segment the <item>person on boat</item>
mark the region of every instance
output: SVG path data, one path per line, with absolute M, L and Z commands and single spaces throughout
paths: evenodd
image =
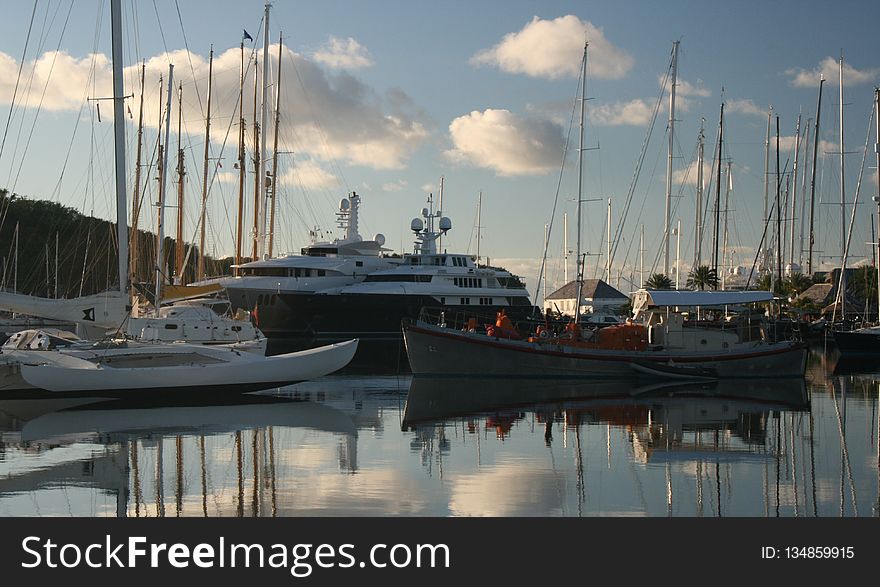
M 507 315 L 505 309 L 501 309 L 496 315 L 495 334 L 497 336 L 514 339 L 519 339 L 520 335 L 510 319 Z

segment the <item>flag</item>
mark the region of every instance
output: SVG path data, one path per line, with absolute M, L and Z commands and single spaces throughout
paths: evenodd
M 253 39 L 246 30 L 243 29 L 243 40 L 248 40 L 253 41 Z

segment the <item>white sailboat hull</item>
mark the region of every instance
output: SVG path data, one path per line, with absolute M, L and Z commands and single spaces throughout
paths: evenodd
M 174 345 L 170 352 L 155 348 L 147 348 L 139 352 L 123 354 L 107 354 L 105 361 L 57 353 L 47 353 L 44 360 L 22 362 L 19 367 L 22 381 L 28 387 L 55 392 L 118 392 L 160 390 L 233 390 L 242 391 L 271 388 L 320 377 L 341 369 L 351 361 L 357 348 L 357 339 L 292 353 L 268 357 L 216 347 L 206 348 L 193 345 Z

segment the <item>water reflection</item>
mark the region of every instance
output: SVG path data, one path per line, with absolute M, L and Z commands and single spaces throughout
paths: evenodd
M 235 516 L 365 515 L 510 516 L 877 516 L 880 481 L 878 450 L 878 375 L 838 373 L 823 353 L 813 356 L 807 382 L 792 379 L 634 385 L 627 381 L 582 382 L 377 376 L 337 376 L 286 388 L 274 394 L 190 398 L 173 402 L 148 398 L 0 400 L 0 515 Z

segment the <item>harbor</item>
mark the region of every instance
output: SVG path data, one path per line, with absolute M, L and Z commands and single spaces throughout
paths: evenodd
M 746 383 L 677 383 L 636 387 L 625 381 L 600 383 L 418 378 L 404 375 L 338 375 L 252 397 L 201 397 L 156 404 L 155 399 L 0 401 L 2 456 L 0 463 L 0 514 L 7 516 L 250 517 L 329 516 L 521 516 L 782 517 L 876 517 L 877 509 L 878 376 L 837 374 L 815 353 L 806 380 L 751 380 Z
M 595 24 L 575 2 L 550 9 L 512 2 L 509 14 L 460 18 L 449 8 L 414 7 L 384 19 L 368 8 L 349 6 L 340 29 L 325 7 L 259 2 L 206 11 L 201 3 L 156 5 L 147 17 L 130 1 L 67 4 L 54 0 L 11 12 L 0 51 L 0 106 L 9 106 L 0 152 L 0 517 L 178 518 L 423 517 L 863 518 L 880 516 L 880 74 L 863 39 L 838 29 L 819 50 L 799 36 L 769 53 L 740 43 L 768 23 L 742 13 L 718 39 L 645 6 L 659 26 L 638 35 L 624 11 L 598 10 Z M 459 32 L 461 44 L 409 37 L 428 20 Z M 742 54 L 710 59 L 717 42 L 735 42 Z

